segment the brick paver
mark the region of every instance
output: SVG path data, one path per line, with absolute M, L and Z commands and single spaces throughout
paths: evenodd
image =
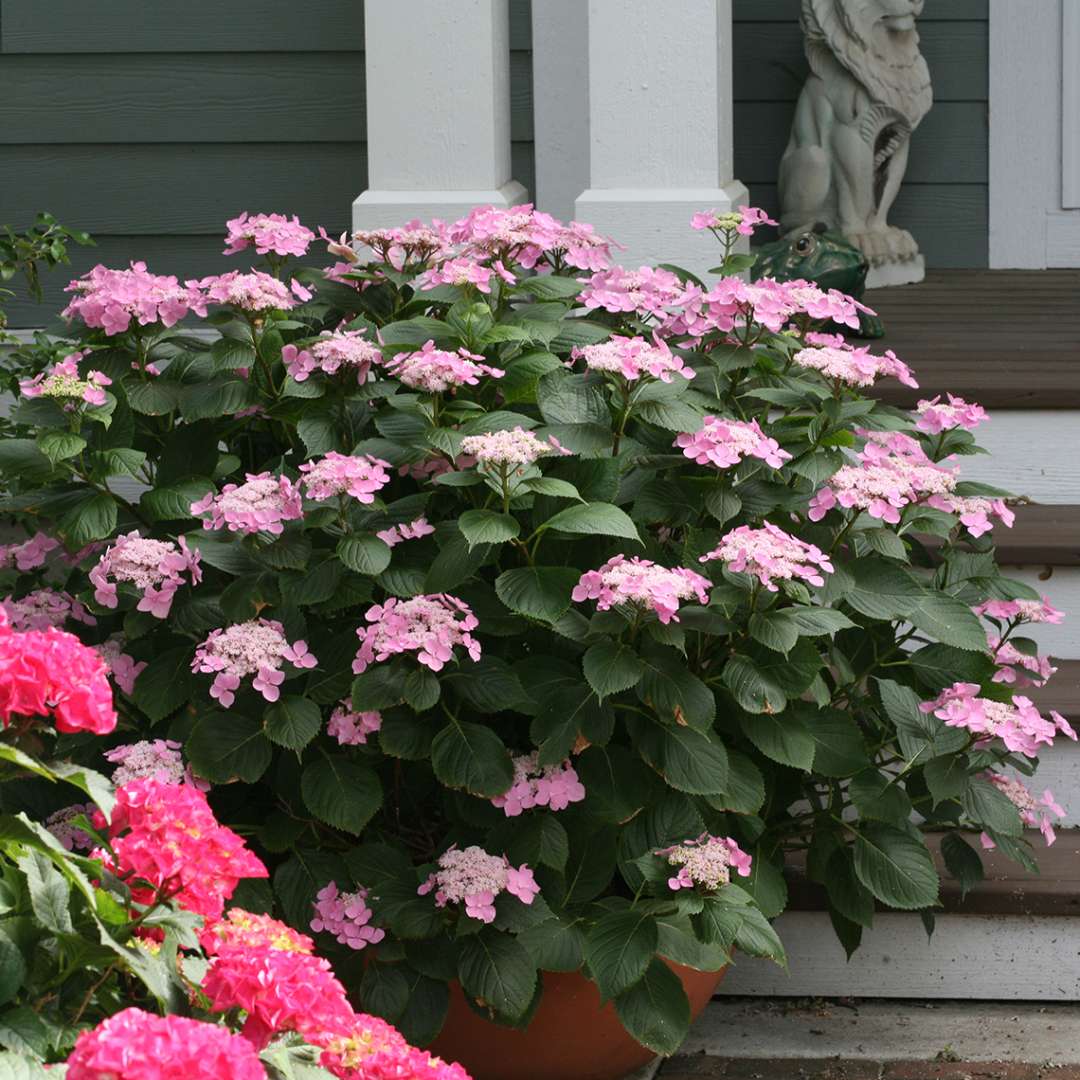
M 713 1057 L 705 1055 L 673 1057 L 660 1070 L 657 1080 L 1080 1080 L 1080 1065 L 1053 1065 L 1016 1063 L 894 1062 L 836 1059 L 738 1059 Z

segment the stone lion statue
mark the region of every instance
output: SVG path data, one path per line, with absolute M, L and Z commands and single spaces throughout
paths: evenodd
M 911 233 L 888 224 L 887 216 L 897 196 L 906 169 L 911 135 L 933 104 L 930 74 L 919 47 L 916 19 L 923 9 L 924 0 L 802 0 L 801 20 L 811 72 L 801 92 L 789 141 L 780 166 L 779 186 L 782 231 L 805 230 L 821 223 L 847 237 L 869 259 L 868 287 L 917 281 L 924 277 L 924 263 Z

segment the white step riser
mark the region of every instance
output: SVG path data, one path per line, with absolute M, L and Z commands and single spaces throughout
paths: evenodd
M 816 996 L 1064 1001 L 1080 999 L 1080 918 L 1066 917 L 940 915 L 933 939 L 929 941 L 917 914 L 883 913 L 876 916 L 873 930 L 864 932 L 863 944 L 849 963 L 825 912 L 788 912 L 774 924 L 788 951 L 789 973 L 767 961 L 736 956 L 736 964 L 719 988 L 722 995 Z

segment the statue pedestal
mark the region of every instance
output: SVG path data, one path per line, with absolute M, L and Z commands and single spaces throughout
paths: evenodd
M 925 261 L 921 254 L 914 258 L 901 261 L 889 261 L 871 265 L 867 275 L 866 288 L 871 289 L 917 283 L 925 279 Z

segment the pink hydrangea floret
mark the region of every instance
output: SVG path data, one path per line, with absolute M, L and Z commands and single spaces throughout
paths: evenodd
M 393 547 L 404 541 L 421 538 L 425 536 L 434 534 L 436 530 L 424 517 L 420 517 L 409 523 L 400 523 L 376 533 L 377 537 L 389 546 Z
M 331 451 L 320 459 L 303 463 L 299 467 L 302 476 L 299 483 L 307 497 L 316 501 L 323 501 L 341 496 L 351 497 L 363 504 L 373 504 L 377 492 L 390 482 L 391 477 L 385 470 L 391 467 L 387 461 L 363 454 L 353 456 Z
M 325 333 L 315 340 L 302 347 L 289 343 L 282 348 L 282 360 L 289 375 L 298 383 L 305 382 L 313 372 L 319 371 L 331 376 L 341 373 L 354 374 L 357 382 L 361 384 L 367 381 L 372 364 L 382 362 L 381 350 L 359 330 L 338 330 Z
M 346 1033 L 332 1032 L 308 1035 L 309 1041 L 322 1048 L 319 1064 L 339 1080 L 470 1080 L 469 1074 L 458 1063 L 448 1063 L 425 1050 L 411 1046 L 397 1030 L 381 1018 L 364 1014 L 357 1014 L 350 1029 Z
M 0 570 L 14 565 L 19 572 L 26 572 L 44 566 L 48 554 L 60 547 L 60 542 L 39 531 L 28 540 L 0 546 Z
M 600 308 L 613 313 L 625 313 L 636 312 L 643 315 L 662 315 L 672 306 L 680 302 L 684 294 L 684 288 L 677 275 L 667 270 L 645 266 L 632 270 L 617 265 L 598 272 L 585 279 L 585 285 L 579 297 L 585 308 L 592 310 Z
M 1053 607 L 1046 596 L 1039 600 L 989 600 L 973 608 L 976 614 L 983 615 L 996 620 L 1035 623 L 1060 624 L 1064 621 L 1065 616 L 1063 612 Z
M 200 557 L 197 552 L 190 549 L 182 535 L 176 542 L 143 537 L 137 530 L 118 537 L 89 572 L 89 579 L 95 588 L 95 602 L 113 610 L 118 604 L 117 583 L 129 583 L 142 592 L 136 608 L 160 619 L 168 618 L 176 591 L 185 583 L 185 573 L 190 584 L 195 585 L 201 581 Z
M 489 266 L 467 257 L 457 257 L 438 264 L 420 274 L 414 282 L 421 291 L 429 290 L 441 285 L 463 286 L 468 285 L 475 286 L 480 293 L 490 294 L 492 290 L 492 279 L 500 279 L 509 284 L 514 284 L 517 278 L 497 259 Z
M 48 816 L 45 822 L 45 827 L 61 844 L 68 851 L 87 852 L 95 846 L 94 840 L 86 830 L 75 823 L 77 819 L 84 819 L 87 823 L 91 822 L 97 807 L 92 803 L 73 805 L 59 809 Z
M 70 283 L 64 290 L 75 294 L 61 314 L 67 318 L 78 317 L 89 327 L 102 329 L 111 336 L 128 330 L 133 319 L 141 326 L 160 322 L 165 327 L 172 327 L 191 311 L 200 316 L 206 316 L 206 300 L 192 282 L 181 284 L 175 276 L 156 275 L 148 272 L 146 262 L 132 262 L 129 269 L 113 270 L 99 264 L 86 274 Z
M 710 416 L 705 416 L 701 430 L 691 433 L 680 433 L 673 444 L 682 450 L 684 456 L 700 464 L 722 469 L 733 467 L 746 457 L 754 457 L 778 469 L 793 456 L 781 448 L 778 442 L 764 433 L 757 420 L 746 422 Z
M 75 403 L 81 401 L 92 406 L 103 406 L 107 399 L 104 387 L 111 385 L 112 380 L 102 372 L 90 369 L 85 378 L 80 376 L 77 362 L 89 353 L 77 352 L 54 364 L 50 371 L 42 372 L 32 378 L 19 380 L 20 393 L 27 398 L 41 396 L 56 399 L 69 411 L 75 408 Z
M 1043 686 L 1058 670 L 1048 657 L 1023 652 L 1010 641 L 1002 642 L 1001 638 L 995 635 L 988 635 L 988 646 L 997 668 L 992 681 L 1003 683 L 1019 688 Z
M 441 907 L 451 904 L 465 904 L 465 915 L 485 923 L 493 923 L 496 913 L 494 901 L 504 891 L 530 906 L 540 890 L 531 871 L 525 863 L 515 869 L 506 857 L 490 855 L 481 848 L 474 845 L 463 849 L 453 846 L 438 858 L 438 867 L 417 890 L 419 895 L 426 895 L 434 891 L 436 906 Z
M 654 612 L 661 623 L 679 622 L 677 613 L 681 601 L 695 599 L 703 606 L 708 605 L 711 582 L 700 574 L 683 567 L 669 568 L 638 557 L 627 558 L 620 554 L 613 557 L 597 570 L 588 571 L 582 575 L 571 594 L 574 602 L 597 600 L 597 610 L 604 611 L 624 605 Z
M 466 385 L 479 385 L 480 377 L 485 375 L 500 379 L 506 371 L 487 364 L 483 356 L 460 349 L 456 351 L 441 350 L 435 347 L 434 341 L 429 340 L 419 350 L 408 353 L 400 353 L 383 363 L 387 372 L 409 387 L 431 393 L 440 393 Z
M 382 940 L 385 936 L 385 930 L 372 924 L 373 913 L 367 902 L 368 891 L 362 887 L 351 893 L 341 893 L 335 881 L 331 881 L 318 892 L 314 902 L 315 916 L 310 923 L 311 931 L 330 933 L 337 942 L 354 950 L 361 950 Z
M 43 588 L 32 591 L 19 599 L 9 596 L 0 601 L 0 608 L 11 628 L 17 631 L 42 630 L 51 627 L 61 627 L 68 619 L 90 626 L 96 625 L 97 621 L 77 599 L 66 592 Z
M 328 722 L 327 733 L 341 745 L 366 745 L 368 736 L 379 731 L 382 724 L 382 717 L 380 711 L 355 711 L 348 700 L 343 700 L 335 708 Z
M 805 369 L 817 371 L 826 378 L 853 387 L 870 387 L 881 377 L 890 376 L 910 387 L 918 387 L 908 367 L 890 350 L 880 357 L 871 354 L 868 347 L 855 348 L 845 345 L 808 347 L 795 352 L 792 359 L 795 364 Z
M 312 292 L 293 278 L 288 286 L 269 274 L 255 269 L 245 273 L 236 271 L 187 282 L 191 288 L 202 290 L 207 301 L 233 306 L 251 314 L 260 314 L 270 310 L 288 310 L 312 298 Z
M 940 394 L 931 400 L 919 400 L 916 409 L 917 418 L 916 427 L 921 431 L 935 435 L 955 428 L 974 429 L 989 418 L 985 408 L 975 403 L 970 403 L 961 398 L 948 393 L 943 404 Z
M 353 674 L 362 674 L 370 664 L 382 662 L 394 654 L 415 653 L 417 661 L 437 673 L 452 659 L 455 646 L 462 646 L 473 661 L 480 660 L 481 644 L 471 633 L 479 624 L 470 607 L 458 598 L 448 594 L 429 594 L 402 600 L 392 597 L 380 605 L 373 605 L 364 615 L 369 626 L 360 626 L 356 632 L 361 644 L 352 665 Z
M 685 365 L 682 359 L 671 351 L 666 342 L 654 334 L 651 341 L 642 337 L 614 337 L 604 342 L 573 350 L 572 357 L 583 359 L 588 369 L 617 375 L 628 381 L 637 381 L 647 376 L 669 384 L 676 373 L 688 380 L 694 378 L 695 373 L 693 369 Z
M 722 211 L 715 209 L 696 212 L 691 219 L 691 228 L 698 230 L 711 230 L 725 232 L 733 232 L 745 236 L 752 236 L 756 228 L 762 225 L 778 226 L 778 222 L 771 219 L 763 209 L 743 205 L 738 207 L 736 211 Z
M 246 212 L 226 222 L 227 232 L 223 254 L 230 255 L 235 254 L 253 245 L 258 255 L 275 254 L 281 256 L 293 255 L 299 257 L 305 255 L 311 242 L 315 239 L 315 233 L 300 223 L 299 219 L 295 214 L 291 219 L 281 214 L 251 214 Z
M 1002 499 L 980 496 L 964 496 L 948 493 L 933 495 L 926 499 L 926 505 L 941 511 L 958 515 L 960 522 L 971 536 L 978 537 L 992 530 L 995 518 L 1007 528 L 1011 528 L 1015 520 L 1015 514 Z
M 668 865 L 678 868 L 677 873 L 668 880 L 668 885 L 672 890 L 689 889 L 698 886 L 707 891 L 714 891 L 730 883 L 732 869 L 744 878 L 751 873 L 752 858 L 733 839 L 713 836 L 704 832 L 701 836 L 655 852 L 658 856 L 665 857 Z
M 1031 828 L 1039 828 L 1048 847 L 1056 841 L 1055 821 L 1065 817 L 1065 810 L 1059 805 L 1050 789 L 1045 789 L 1041 798 L 1037 800 L 1035 796 L 1022 781 L 999 772 L 989 771 L 981 777 L 991 783 L 1016 806 L 1023 824 Z M 992 850 L 996 845 L 992 838 L 983 832 L 981 839 L 983 849 Z
M 742 526 L 726 534 L 718 547 L 699 558 L 702 563 L 721 559 L 732 572 L 752 574 L 770 592 L 778 591 L 776 580 L 798 579 L 819 587 L 824 585 L 823 573 L 832 573 L 834 568 L 827 555 L 814 545 L 803 541 L 766 521 L 761 528 Z
M 134 691 L 135 682 L 139 675 L 148 665 L 146 661 L 135 661 L 133 657 L 123 651 L 124 645 L 123 635 L 117 633 L 94 647 L 108 667 L 110 675 L 117 687 L 124 693 L 130 696 Z
M 483 466 L 512 467 L 517 471 L 521 471 L 543 456 L 554 454 L 568 455 L 572 452 L 562 446 L 554 436 L 542 440 L 532 432 L 517 425 L 515 428 L 465 437 L 461 443 L 461 450 Z
M 514 780 L 509 790 L 491 800 L 493 806 L 503 810 L 507 817 L 517 817 L 527 810 L 541 806 L 555 812 L 565 809 L 570 805 L 582 801 L 587 793 L 569 759 L 554 765 L 540 765 L 538 760 L 539 754 L 535 751 L 529 754 L 515 756 L 513 760 Z
M 191 514 L 204 518 L 210 530 L 226 529 L 246 534 L 261 532 L 279 535 L 283 532 L 285 522 L 302 518 L 303 514 L 300 490 L 287 476 L 264 472 L 259 474 L 247 474 L 244 484 L 226 484 L 219 495 L 210 490 L 201 500 L 191 503 Z

